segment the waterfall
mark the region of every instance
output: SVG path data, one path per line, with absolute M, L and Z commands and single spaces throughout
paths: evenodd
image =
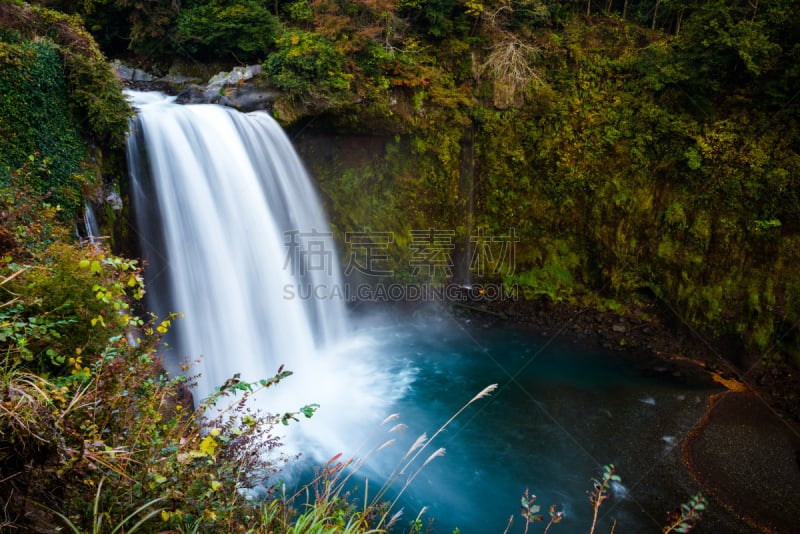
M 296 424 L 309 440 L 322 443 L 334 453 L 346 448 L 354 427 L 385 415 L 383 411 L 398 393 L 388 372 L 362 354 L 370 352 L 348 327 L 344 299 L 330 290 L 342 285 L 333 239 L 312 183 L 284 132 L 267 113 L 244 114 L 216 105 L 178 105 L 159 93 L 132 93 L 128 94 L 139 111 L 127 145 L 132 197 L 148 289 L 148 307 L 162 318 L 171 311 L 184 313 L 170 337 L 172 370 L 180 360 L 198 361 L 189 373 L 200 373 L 194 396 L 203 399 L 234 374 L 249 382 L 273 376 L 282 363 L 295 374 L 262 396 L 260 407 L 274 413 L 293 411 L 308 403 L 319 403 L 321 407 L 313 419 Z
M 88 202 L 84 202 L 84 215 L 83 220 L 85 236 L 91 245 L 95 245 L 100 235 L 99 227 L 92 205 Z

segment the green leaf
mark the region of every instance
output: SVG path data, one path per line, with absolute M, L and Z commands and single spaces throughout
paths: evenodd
M 300 410 L 306 418 L 311 418 L 315 412 L 320 406 L 319 404 L 308 404 L 310 405 L 303 406 Z

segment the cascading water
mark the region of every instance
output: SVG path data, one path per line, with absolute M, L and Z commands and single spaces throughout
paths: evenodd
M 99 226 L 93 209 L 90 203 L 86 202 L 84 205 L 84 214 L 83 221 L 85 237 L 91 245 L 95 245 L 100 235 Z M 79 231 L 79 238 L 81 236 Z
M 174 327 L 172 369 L 177 361 L 201 359 L 192 370 L 201 374 L 194 395 L 202 399 L 237 372 L 247 382 L 271 377 L 282 363 L 295 374 L 259 399 L 260 408 L 273 413 L 291 412 L 308 403 L 321 404 L 316 416 L 295 426 L 312 442 L 325 444 L 319 455 L 348 451 L 357 432 L 382 416 L 403 386 L 389 377 L 389 370 L 364 360 L 371 351 L 353 347 L 362 341 L 348 331 L 345 305 L 340 295 L 329 298 L 334 287 L 342 287 L 332 237 L 312 184 L 283 130 L 265 113 L 244 114 L 214 105 L 182 106 L 157 93 L 129 93 L 139 113 L 128 141 L 133 202 L 146 270 L 150 308 L 162 318 L 172 311 L 186 313 Z

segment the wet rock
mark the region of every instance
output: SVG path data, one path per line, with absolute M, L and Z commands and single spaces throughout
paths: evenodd
M 204 94 L 204 89 L 197 85 L 193 84 L 183 88 L 176 96 L 176 102 L 180 104 L 195 104 L 206 103 L 206 98 Z
M 116 75 L 118 79 L 123 82 L 132 82 L 134 74 L 134 69 L 117 62 L 112 63 L 112 68 Z
M 276 89 L 269 87 L 264 87 L 257 85 L 244 85 L 235 88 L 231 93 L 229 97 L 233 104 L 233 106 L 242 111 L 250 111 L 270 109 L 280 94 Z
M 143 90 L 156 90 L 176 95 L 176 102 L 182 104 L 216 104 L 235 108 L 245 112 L 271 109 L 280 92 L 273 87 L 260 75 L 263 70 L 262 65 L 251 65 L 244 67 L 236 67 L 229 71 L 221 71 L 211 77 L 206 83 L 202 83 L 199 78 L 178 73 L 172 73 L 159 78 L 142 70 L 129 67 L 115 61 L 112 66 L 117 76 L 124 85 Z
M 612 325 L 612 331 L 618 333 L 624 333 L 628 330 L 627 329 L 624 325 L 620 323 L 615 323 L 617 324 Z
M 110 191 L 105 195 L 104 199 L 106 204 L 110 206 L 112 210 L 117 211 L 121 209 L 123 204 L 122 200 L 119 194 L 115 191 Z
M 167 87 L 183 87 L 190 84 L 196 84 L 202 82 L 199 78 L 177 74 L 169 74 L 155 80 L 155 83 Z
M 142 82 L 151 82 L 157 79 L 152 75 L 141 69 L 134 69 L 132 79 L 133 83 Z

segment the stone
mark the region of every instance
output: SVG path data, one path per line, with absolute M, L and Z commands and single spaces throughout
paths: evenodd
M 174 72 L 158 78 L 140 69 L 134 69 L 115 61 L 112 66 L 118 78 L 126 85 L 133 85 L 145 90 L 156 90 L 176 95 L 176 102 L 180 104 L 216 104 L 235 108 L 244 112 L 272 109 L 274 103 L 281 93 L 258 76 L 263 72 L 262 66 L 257 64 L 233 68 L 230 72 L 220 71 L 203 84 L 198 77 L 187 76 Z
M 175 87 L 179 86 L 183 86 L 189 84 L 196 84 L 200 82 L 199 78 L 180 75 L 169 74 L 156 80 L 157 83 L 167 86 Z
M 150 82 L 155 81 L 156 77 L 152 75 L 141 69 L 134 69 L 132 79 L 133 82 Z
M 263 67 L 259 63 L 254 65 L 250 65 L 246 67 L 246 71 L 244 79 L 247 80 L 251 79 L 256 76 L 263 72 Z
M 111 191 L 107 193 L 104 199 L 106 203 L 110 206 L 112 210 L 117 211 L 121 209 L 123 204 L 121 197 L 116 191 Z
M 118 79 L 124 82 L 132 82 L 134 74 L 134 69 L 117 62 L 112 64 L 112 68 L 114 71 Z
M 207 100 L 204 94 L 204 88 L 195 84 L 193 84 L 183 88 L 176 96 L 176 102 L 180 104 L 193 104 L 206 103 Z
M 210 78 L 206 84 L 207 86 L 218 85 L 224 85 L 230 74 L 226 72 L 220 72 Z

